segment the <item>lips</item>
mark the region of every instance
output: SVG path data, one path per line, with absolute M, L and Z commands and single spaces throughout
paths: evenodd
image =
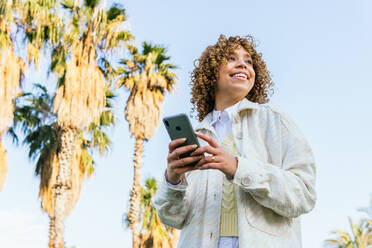
M 240 79 L 247 80 L 249 78 L 247 73 L 246 72 L 238 71 L 240 72 L 235 72 L 229 75 L 232 77 Z

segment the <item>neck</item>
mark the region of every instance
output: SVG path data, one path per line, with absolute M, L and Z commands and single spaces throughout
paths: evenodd
M 216 97 L 215 102 L 215 110 L 223 112 L 225 109 L 234 105 L 242 99 L 234 99 L 230 98 L 220 99 Z

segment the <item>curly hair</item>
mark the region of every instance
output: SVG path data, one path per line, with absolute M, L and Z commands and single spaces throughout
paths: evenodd
M 273 84 L 270 74 L 262 57 L 262 54 L 256 51 L 256 44 L 254 38 L 249 35 L 245 37 L 236 36 L 227 38 L 221 34 L 216 45 L 209 46 L 205 49 L 200 58 L 194 61 L 195 68 L 191 74 L 191 79 L 190 86 L 192 87 L 191 92 L 192 96 L 191 101 L 193 105 L 192 112 L 197 111 L 199 121 L 203 120 L 207 114 L 213 110 L 215 105 L 215 87 L 217 84 L 220 66 L 227 64 L 227 58 L 234 50 L 240 46 L 244 48 L 251 56 L 253 61 L 253 68 L 255 72 L 255 80 L 254 85 L 246 97 L 249 101 L 260 103 L 265 103 L 269 101 L 269 95 L 273 94 Z

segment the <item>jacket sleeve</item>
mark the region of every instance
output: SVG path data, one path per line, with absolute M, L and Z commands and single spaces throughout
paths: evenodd
M 184 179 L 181 184 L 174 187 L 169 186 L 165 179 L 160 185 L 155 195 L 153 202 L 156 209 L 159 217 L 162 223 L 174 228 L 181 229 L 186 225 L 186 221 L 188 216 L 190 203 L 187 198 L 187 190 L 188 186 L 187 179 Z
M 315 204 L 316 199 L 315 186 L 315 176 L 316 172 L 313 154 L 308 143 L 300 131 L 291 119 L 286 114 L 280 114 L 280 127 L 281 139 L 278 141 L 281 142 L 281 156 L 282 162 L 281 166 L 271 164 L 260 160 L 253 154 L 242 154 L 238 159 L 238 167 L 233 182 L 251 194 L 254 199 L 263 206 L 272 210 L 280 215 L 291 218 L 297 217 L 312 210 Z

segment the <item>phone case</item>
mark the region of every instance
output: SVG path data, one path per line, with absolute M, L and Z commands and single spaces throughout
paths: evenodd
M 171 116 L 163 118 L 163 122 L 170 137 L 172 141 L 173 140 L 180 138 L 187 138 L 186 142 L 180 145 L 181 146 L 196 144 L 200 146 L 189 119 L 186 114 L 178 114 L 180 115 Z M 192 152 L 188 152 L 183 154 L 182 155 L 181 153 L 180 158 L 189 157 L 191 153 Z M 188 166 L 192 166 L 196 165 L 198 161 L 192 163 L 187 165 Z

